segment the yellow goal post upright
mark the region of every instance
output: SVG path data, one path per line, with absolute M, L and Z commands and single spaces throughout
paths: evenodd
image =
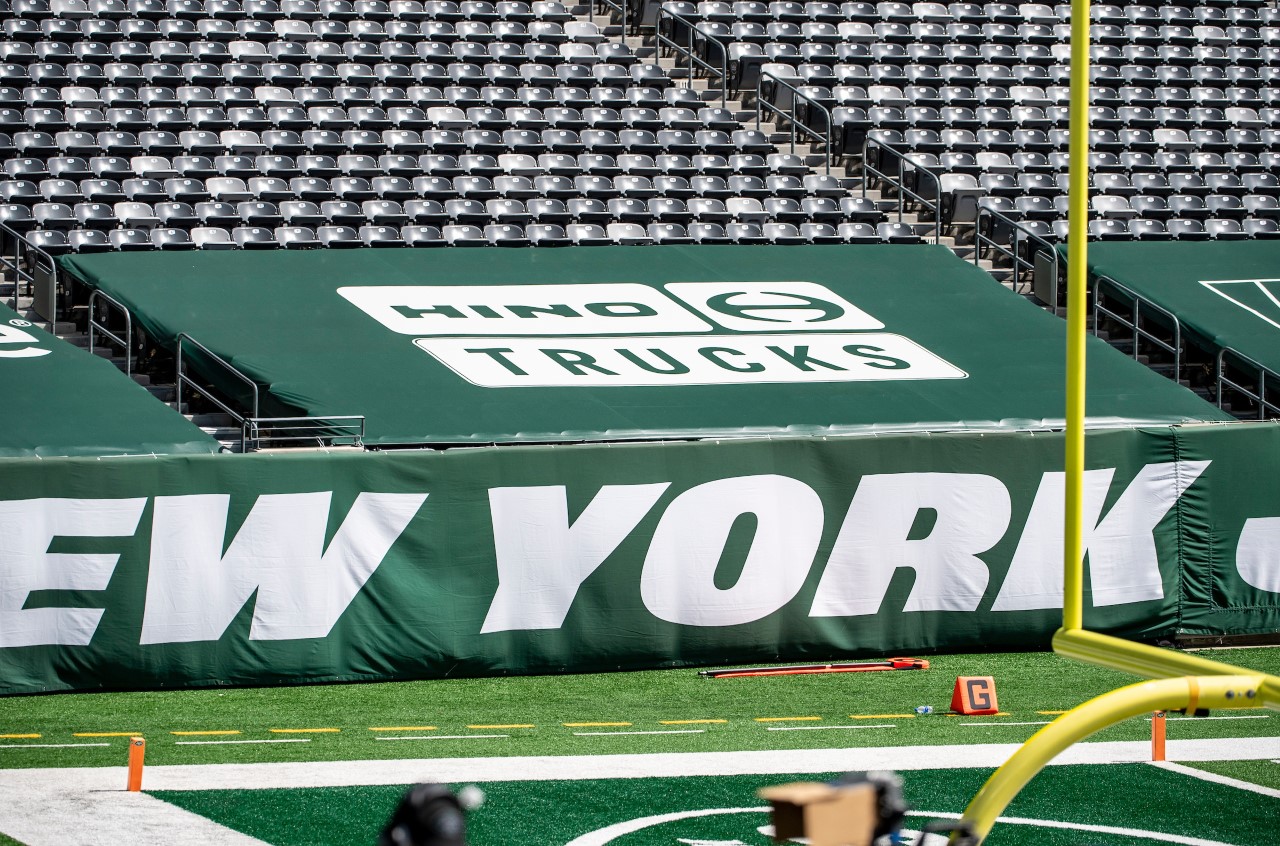
M 1085 630 L 1083 623 L 1083 572 L 1082 489 L 1085 453 L 1085 437 L 1088 198 L 1090 0 L 1072 0 L 1070 105 L 1067 360 L 1065 458 L 1064 595 L 1063 624 L 1053 637 L 1054 652 L 1071 659 L 1151 679 L 1103 694 L 1072 709 L 1038 731 L 994 773 L 973 799 L 962 817 L 979 844 L 985 839 L 999 816 L 1021 789 L 1061 751 L 1098 731 L 1122 721 L 1156 711 L 1268 707 L 1280 711 L 1280 678 L 1223 663 Z

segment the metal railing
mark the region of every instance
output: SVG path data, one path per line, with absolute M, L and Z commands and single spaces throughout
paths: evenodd
M 1095 337 L 1100 333 L 1099 316 L 1105 317 L 1117 323 L 1131 333 L 1132 357 L 1137 360 L 1141 353 L 1141 345 L 1144 341 L 1173 356 L 1173 379 L 1177 382 L 1182 376 L 1182 332 L 1180 320 L 1172 312 L 1148 300 L 1109 277 L 1100 276 L 1095 279 L 1093 295 L 1093 320 Z M 1144 312 L 1155 315 L 1166 321 L 1173 334 L 1172 344 L 1146 329 L 1144 325 Z M 1106 290 L 1121 299 L 1127 300 L 1132 318 L 1127 317 L 1105 306 L 1102 301 Z
M 181 413 L 184 386 L 198 393 L 234 420 L 240 431 L 240 448 L 242 452 L 261 449 L 268 445 L 364 446 L 365 417 L 358 415 L 275 417 L 260 417 L 260 387 L 254 380 L 233 365 L 186 333 L 178 333 L 177 339 L 175 391 L 177 407 Z M 220 370 L 248 388 L 250 397 L 248 413 L 243 413 L 213 394 L 212 390 L 189 376 L 187 348 L 194 348 L 209 362 L 217 365 Z
M 248 418 L 257 418 L 259 414 L 259 387 L 257 383 L 214 352 L 185 333 L 179 332 L 177 336 L 175 391 L 178 410 L 182 412 L 183 404 L 182 399 L 184 386 L 190 387 L 231 417 L 242 427 Z M 185 361 L 184 350 L 187 346 L 194 347 L 211 361 L 219 365 L 228 374 L 248 387 L 252 398 L 250 414 L 242 414 L 213 395 L 208 389 L 187 375 L 187 370 L 184 366 Z
M 1268 412 L 1274 417 L 1280 417 L 1280 402 L 1268 399 L 1268 382 L 1280 382 L 1280 375 L 1251 358 L 1227 346 L 1217 352 L 1215 368 L 1217 407 L 1222 408 L 1224 404 L 1223 387 L 1228 388 L 1244 396 L 1257 405 L 1259 421 L 1268 419 Z M 1235 381 L 1227 376 L 1227 356 L 1234 358 L 1236 367 L 1242 366 L 1257 373 L 1257 391 Z
M 18 312 L 22 285 L 26 285 L 28 292 L 34 295 L 42 279 L 37 273 L 44 273 L 43 281 L 47 282 L 48 292 L 47 312 L 42 316 L 52 324 L 57 320 L 58 265 L 55 258 L 48 252 L 29 243 L 22 233 L 6 224 L 0 222 L 0 271 L 12 276 L 14 287 L 11 307 Z
M 1037 267 L 1034 258 L 1044 254 L 1048 260 L 1049 292 L 1040 298 L 1051 306 L 1055 315 L 1061 311 L 1058 303 L 1060 270 L 1060 257 L 1055 245 L 1044 237 L 1025 228 L 1020 222 L 987 207 L 979 205 L 974 223 L 974 264 L 978 265 L 983 257 L 993 251 L 1009 259 L 1012 265 L 1015 288 L 1021 293 L 1025 293 L 1025 287 L 1020 285 L 1020 278 L 1029 273 L 1036 282 Z M 995 237 L 998 228 L 1008 229 L 1009 241 L 1007 245 Z M 984 220 L 986 224 L 984 235 Z
M 890 186 L 896 190 L 898 222 L 901 222 L 905 212 L 905 203 L 908 197 L 933 212 L 934 244 L 940 243 L 942 232 L 942 195 L 940 178 L 926 165 L 911 159 L 908 155 L 877 139 L 869 137 L 864 140 L 862 155 L 862 197 L 866 197 L 870 176 L 874 176 L 883 184 Z M 933 182 L 935 201 L 918 192 L 909 186 L 906 176 L 909 167 L 911 172 L 922 175 Z M 880 170 L 882 163 L 878 161 L 876 165 L 871 164 L 870 152 L 873 148 L 885 152 L 896 164 L 896 174 Z
M 768 71 L 761 70 L 756 86 L 756 130 L 760 130 L 763 111 L 768 110 L 772 116 L 785 118 L 788 122 L 790 137 L 790 153 L 795 154 L 797 129 L 822 143 L 823 149 L 825 174 L 830 174 L 832 153 L 832 113 L 826 106 L 785 80 Z M 825 119 L 825 131 L 801 122 L 797 114 L 797 101 L 803 101 L 810 109 L 819 112 Z M 789 110 L 764 98 L 763 91 L 766 80 L 772 81 L 775 86 L 791 95 Z
M 95 353 L 97 336 L 101 335 L 115 344 L 125 349 L 125 373 L 131 376 L 133 372 L 133 343 L 132 316 L 128 309 L 121 303 L 102 291 L 96 289 L 90 294 L 88 310 L 88 349 L 90 353 Z M 100 304 L 106 313 L 117 312 L 124 317 L 124 337 L 119 336 L 104 322 L 99 322 L 98 317 Z
M 310 417 L 246 418 L 242 425 L 243 448 L 255 450 L 265 448 L 272 444 L 281 445 L 348 446 L 363 447 L 365 416 L 345 415 L 344 416 Z
M 622 31 L 622 37 L 625 39 L 629 33 L 628 26 L 631 0 L 588 0 L 588 20 L 594 23 L 595 12 L 597 5 L 601 8 L 618 12 Z
M 658 45 L 666 47 L 687 61 L 687 78 L 691 86 L 695 70 L 700 70 L 708 76 L 719 78 L 721 107 L 728 101 L 728 70 L 727 47 L 723 42 L 697 29 L 695 23 L 667 9 L 659 7 L 655 28 L 655 37 Z M 720 62 L 719 66 L 709 63 L 696 48 L 698 43 L 715 46 L 719 50 Z M 682 45 L 674 38 L 676 27 L 672 25 L 668 31 L 664 31 L 664 21 L 669 21 L 673 24 L 679 24 L 683 29 L 686 43 Z

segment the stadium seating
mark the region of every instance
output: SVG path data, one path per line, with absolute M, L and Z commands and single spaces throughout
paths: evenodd
M 745 180 L 720 199 L 760 199 L 769 179 L 807 170 L 732 112 L 702 98 L 602 24 L 557 1 L 410 0 L 18 0 L 7 5 L 0 40 L 0 221 L 49 249 L 239 249 L 356 246 L 684 242 L 688 224 L 700 220 L 687 204 L 698 176 Z M 758 222 L 800 224 L 792 208 Z M 800 185 L 798 199 L 815 199 L 830 187 Z M 561 234 L 532 226 L 575 227 Z
M 890 243 L 912 240 L 920 228 L 890 220 L 879 204 L 777 147 L 738 112 L 704 96 L 603 20 L 552 0 L 10 0 L 0 37 L 0 222 L 46 249 L 298 248 L 321 245 L 685 243 L 821 243 L 864 239 L 862 223 Z M 834 147 L 856 176 L 867 138 L 885 144 L 938 176 L 943 218 L 968 225 L 982 206 L 1053 237 L 1063 231 L 1067 132 L 1069 7 L 1063 4 L 665 0 L 658 24 L 667 35 L 690 26 L 706 62 L 724 51 L 732 84 L 749 101 L 762 77 L 764 96 L 781 108 L 778 78 L 804 94 L 796 116 L 812 126 L 828 108 Z M 1280 205 L 1280 14 L 1259 0 L 1213 0 L 1193 5 L 1097 5 L 1093 6 L 1093 235 L 1100 238 L 1275 238 Z
M 1065 234 L 1070 5 L 1034 3 L 775 2 L 666 0 L 668 28 L 693 27 L 699 36 L 704 60 L 714 61 L 722 46 L 729 58 L 729 74 L 739 91 L 759 91 L 770 102 L 790 108 L 790 97 L 774 78 L 797 88 L 803 96 L 795 110 L 799 120 L 823 130 L 827 109 L 835 148 L 849 160 L 859 161 L 868 138 L 887 144 L 927 170 L 958 181 L 943 187 L 944 205 L 962 196 L 1052 238 Z M 1205 238 L 1274 237 L 1280 94 L 1280 12 L 1258 0 L 1217 0 L 1183 5 L 1094 5 L 1092 16 L 1092 236 L 1100 238 Z M 947 220 L 973 222 L 972 210 L 943 208 Z

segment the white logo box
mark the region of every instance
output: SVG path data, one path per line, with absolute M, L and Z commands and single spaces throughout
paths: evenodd
M 380 286 L 339 288 L 337 293 L 394 332 L 421 337 L 460 336 L 472 337 L 633 335 L 707 333 L 719 328 L 743 332 L 816 331 L 864 331 L 885 329 L 883 323 L 820 284 L 800 281 L 669 283 L 664 290 L 637 283 L 464 286 Z
M 892 333 L 858 333 L 599 338 L 417 338 L 414 343 L 470 383 L 483 387 L 663 386 L 890 381 L 967 378 L 967 374 L 909 339 Z

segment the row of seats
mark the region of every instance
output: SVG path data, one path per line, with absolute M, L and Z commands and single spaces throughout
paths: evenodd
M 487 19 L 517 19 L 568 20 L 573 17 L 559 0 L 501 0 L 495 3 L 483 0 L 354 0 L 207 0 L 15 0 L 4 3 L 3 10 L 16 18 L 77 20 L 88 18 L 113 19 L 138 18 L 156 20 L 169 18 L 198 19 L 207 17 L 235 20 L 360 20 Z
M 782 222 L 881 222 L 884 218 L 876 205 L 862 198 L 792 197 L 628 197 L 578 197 L 567 198 L 437 199 L 384 200 L 262 201 L 141 202 L 93 203 L 43 203 L 30 207 L 14 204 L 0 204 L 0 221 L 17 230 L 41 229 L 186 228 L 233 225 L 237 221 L 256 226 L 339 224 L 343 225 L 420 223 L 424 224 L 510 222 L 606 222 L 610 220 L 685 223 L 694 220 L 774 220 Z M 1198 202 L 1177 202 L 1181 194 L 1160 205 L 1167 209 L 1204 212 L 1214 198 L 1187 197 Z M 1228 197 L 1241 212 L 1243 218 L 1245 207 L 1241 198 Z M 1275 213 L 1275 203 L 1257 208 Z M 1154 211 L 1155 204 L 1145 204 L 1141 207 Z M 1128 208 L 1121 197 L 1110 197 Z
M 490 177 L 471 174 L 449 178 L 444 176 L 398 177 L 394 176 L 321 178 L 297 177 L 288 181 L 272 177 L 214 177 L 204 181 L 176 178 L 164 182 L 140 177 L 119 182 L 111 179 L 45 180 L 38 184 L 23 180 L 0 181 L 0 201 L 28 206 L 44 203 L 189 202 L 208 200 L 223 202 L 313 200 L 363 201 L 378 198 L 396 200 L 417 198 L 486 200 L 499 198 L 562 197 L 576 196 L 606 198 L 705 197 L 723 198 L 735 195 L 759 197 L 828 199 L 847 197 L 838 179 L 817 173 L 802 177 L 783 175 L 760 176 L 738 174 L 725 177 L 705 173 L 693 176 L 621 174 L 611 177 L 601 174 L 523 176 L 507 174 Z M 1212 185 L 1188 182 L 1183 188 L 1188 192 L 1209 193 L 1216 189 L 1246 193 L 1248 189 L 1230 182 Z M 1054 180 L 1040 182 L 1040 193 L 1054 193 Z M 1136 193 L 1131 183 L 1117 184 L 1115 193 Z M 1018 190 L 1023 186 L 1012 178 L 1004 183 Z M 1171 193 L 1176 189 L 1164 184 L 1163 193 Z M 1024 183 L 1033 190 L 1036 183 Z
M 690 20 L 739 21 L 794 21 L 925 23 L 1015 24 L 1026 23 L 1048 25 L 1069 22 L 1072 9 L 1071 4 L 957 2 L 948 4 L 933 2 L 906 3 L 902 2 L 827 2 L 823 0 L 774 0 L 770 3 L 763 0 L 668 0 L 661 5 L 663 9 Z M 1155 21 L 1179 25 L 1214 24 L 1280 24 L 1280 12 L 1262 0 L 1246 0 L 1219 5 L 1127 5 L 1093 4 L 1090 9 L 1090 21 L 1102 24 L 1123 25 L 1128 23 L 1145 24 Z
M 206 227 L 189 230 L 172 228 L 140 229 L 119 229 L 108 232 L 79 230 L 68 233 L 46 229 L 30 233 L 29 241 L 52 255 L 76 252 L 212 249 L 283 249 L 371 247 L 630 245 L 695 243 L 720 244 L 920 243 L 920 238 L 909 225 L 885 222 L 876 227 L 865 223 L 831 223 L 741 222 L 694 222 L 686 226 L 674 223 L 653 223 L 646 226 L 633 222 L 512 225 L 495 223 L 484 227 L 465 224 L 388 226 L 370 225 L 357 229 L 350 226 L 292 227 L 268 228 L 242 225 L 233 229 Z
M 1163 220 L 1137 218 L 1128 220 L 1112 219 L 1091 220 L 1089 226 L 1089 239 L 1094 240 L 1200 241 L 1211 240 L 1280 239 L 1280 222 L 1270 218 L 1226 219 L 1211 219 L 1207 220 L 1178 218 Z M 1050 241 L 1063 241 L 1067 240 L 1068 222 L 1060 218 L 1050 222 L 1039 219 L 1015 218 L 1023 230 Z

